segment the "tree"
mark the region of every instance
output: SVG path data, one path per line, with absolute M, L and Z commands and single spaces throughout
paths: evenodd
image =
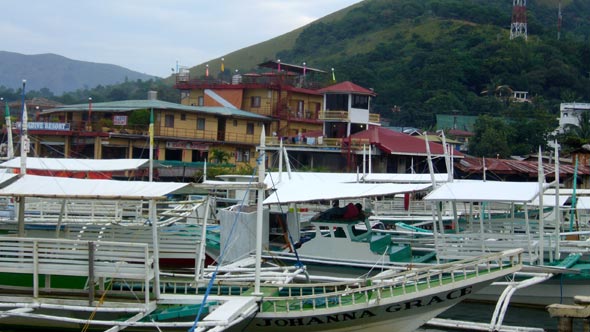
M 218 149 L 211 149 L 209 153 L 210 156 L 210 160 L 220 164 L 228 163 L 229 161 L 229 153 L 226 151 Z
M 505 121 L 501 119 L 485 115 L 478 117 L 474 125 L 474 136 L 469 142 L 469 153 L 476 156 L 483 157 L 499 157 L 503 158 L 507 157 L 511 154 L 511 150 L 509 146 L 509 141 L 512 134 L 511 128 L 507 125 Z
M 590 143 L 590 112 L 582 112 L 578 117 L 578 125 L 572 124 L 566 124 L 563 129 L 563 134 L 559 138 L 560 143 L 564 145 L 564 150 L 567 151 L 576 149 L 581 147 L 582 145 Z

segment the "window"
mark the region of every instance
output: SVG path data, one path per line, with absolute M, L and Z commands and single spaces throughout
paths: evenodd
M 369 105 L 369 96 L 365 95 L 353 95 L 352 98 L 352 108 L 364 109 L 368 109 Z
M 180 115 L 180 117 L 181 121 L 185 121 L 186 119 L 186 113 L 185 115 L 184 113 Z
M 236 149 L 236 162 L 249 162 L 250 160 L 250 151 L 248 150 L 240 149 Z
M 254 124 L 252 123 L 247 123 L 246 132 L 247 135 L 253 135 L 254 133 Z
M 197 118 L 197 130 L 205 130 L 205 118 Z
M 234 119 L 233 122 L 233 126 L 236 127 L 238 126 L 238 121 Z
M 204 106 L 204 97 L 202 96 L 198 96 L 197 103 L 198 106 Z
M 298 102 L 297 100 L 297 116 L 300 118 L 304 117 L 303 116 L 304 106 L 304 102 L 303 100 L 299 100 Z
M 165 127 L 170 128 L 174 128 L 174 115 L 172 114 L 166 114 L 165 117 Z
M 259 108 L 261 105 L 261 97 L 259 96 L 252 96 L 251 99 L 251 107 L 255 108 Z

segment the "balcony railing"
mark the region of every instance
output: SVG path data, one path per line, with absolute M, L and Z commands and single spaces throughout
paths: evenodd
M 311 137 L 298 139 L 297 137 L 283 137 L 283 146 L 290 147 L 300 147 L 324 149 L 343 149 L 348 150 L 348 149 L 356 151 L 358 150 L 362 150 L 364 146 L 368 146 L 370 144 L 370 140 L 365 138 L 335 138 Z M 267 137 L 265 142 L 267 146 L 279 146 L 281 137 Z
M 349 118 L 349 112 L 345 110 L 328 110 L 326 111 L 321 111 L 319 114 L 319 120 L 328 121 L 347 121 Z M 380 115 L 375 113 L 369 113 L 369 122 L 374 123 L 380 123 Z

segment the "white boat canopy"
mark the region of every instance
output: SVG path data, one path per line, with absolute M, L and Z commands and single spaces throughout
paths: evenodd
M 180 191 L 191 184 L 186 183 L 170 182 L 121 181 L 116 180 L 82 179 L 29 175 L 28 174 L 19 178 L 15 181 L 0 190 L 0 196 L 13 196 L 59 198 L 88 199 L 124 199 L 128 200 L 143 199 L 166 199 L 165 195 L 172 194 Z
M 323 200 L 344 199 L 391 195 L 412 192 L 423 191 L 430 187 L 431 183 L 413 184 L 373 183 L 326 183 L 306 181 L 297 182 L 293 181 L 278 186 L 277 189 L 264 200 L 263 204 L 276 204 L 306 202 Z
M 133 170 L 144 167 L 148 167 L 149 159 L 84 159 L 62 158 L 50 158 L 26 157 L 26 169 L 57 171 L 86 171 L 99 172 L 118 171 Z M 21 167 L 20 162 L 20 157 L 17 157 L 0 164 L 0 167 L 17 169 Z
M 453 182 L 446 183 L 431 192 L 423 199 L 429 201 L 449 201 L 472 202 L 502 202 L 531 203 L 539 194 L 539 183 L 535 182 L 504 182 L 498 181 L 456 180 Z M 543 190 L 548 188 L 549 184 L 543 184 Z
M 278 186 L 282 183 L 291 182 L 304 182 L 327 183 L 372 183 L 376 182 L 383 183 L 426 183 L 431 184 L 432 179 L 430 174 L 416 174 L 394 173 L 370 173 L 372 174 L 342 173 L 314 172 L 293 172 L 289 173 L 285 172 L 269 172 L 265 178 L 265 182 L 268 187 Z M 448 174 L 443 173 L 434 174 L 436 183 L 440 183 L 448 181 Z
M 553 195 L 549 194 L 549 195 L 545 194 L 544 196 L 543 194 L 543 205 L 546 206 L 555 206 L 555 195 Z M 560 195 L 559 200 L 559 206 L 563 207 L 568 206 L 564 204 L 568 201 L 567 200 L 572 196 L 565 195 Z M 539 206 L 539 197 L 536 197 L 529 205 L 535 206 Z

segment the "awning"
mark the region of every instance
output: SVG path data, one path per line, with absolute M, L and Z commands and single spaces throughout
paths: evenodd
M 39 176 L 27 174 L 18 179 L 0 190 L 0 196 L 13 196 L 59 198 L 86 199 L 125 199 L 129 200 L 142 199 L 165 199 L 167 194 L 173 194 L 189 186 L 189 183 L 167 182 L 121 181 L 113 180 L 94 180 Z
M 429 201 L 450 201 L 473 202 L 502 202 L 531 203 L 539 194 L 539 184 L 535 182 L 511 182 L 489 181 L 467 180 L 455 180 L 454 182 L 446 183 L 431 192 L 423 199 Z M 549 185 L 544 183 L 543 188 L 547 189 Z
M 390 195 L 412 192 L 423 191 L 432 185 L 430 184 L 407 184 L 375 183 L 371 184 L 365 183 L 331 183 L 327 186 L 320 183 L 306 181 L 285 183 L 277 188 L 269 197 L 264 200 L 263 204 L 277 204 L 340 199 L 350 199 Z

